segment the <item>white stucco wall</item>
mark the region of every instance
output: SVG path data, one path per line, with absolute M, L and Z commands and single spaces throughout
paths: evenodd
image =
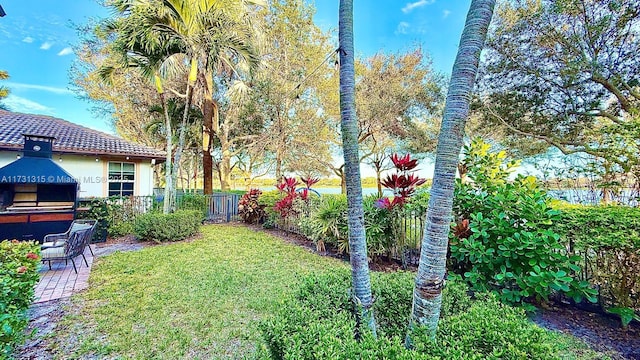
M 129 160 L 117 157 L 107 159 L 98 157 L 98 161 L 96 161 L 96 156 L 70 155 L 60 155 L 54 153 L 52 159 L 65 170 L 73 176 L 80 183 L 78 198 L 97 197 L 103 197 L 107 196 L 108 182 L 107 165 L 109 161 L 128 162 L 135 163 L 135 174 L 134 195 L 146 196 L 153 194 L 153 166 L 150 160 Z M 0 168 L 16 160 L 16 156 L 22 152 L 0 151 Z

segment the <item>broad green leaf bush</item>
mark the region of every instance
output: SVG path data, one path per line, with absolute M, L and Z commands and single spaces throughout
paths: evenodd
M 355 337 L 356 322 L 353 316 L 353 303 L 348 291 L 350 283 L 349 273 L 344 271 L 332 274 L 316 275 L 305 278 L 297 293 L 292 297 L 284 300 L 279 312 L 273 317 L 263 322 L 260 328 L 267 345 L 271 359 L 545 359 L 580 358 L 575 354 L 567 353 L 567 341 L 535 325 L 528 320 L 523 310 L 502 304 L 492 294 L 477 294 L 477 298 L 471 298 L 464 282 L 458 279 L 450 279 L 444 290 L 442 315 L 436 339 L 433 343 L 420 328 L 415 330 L 413 351 L 405 349 L 403 341 L 411 308 L 414 276 L 410 273 L 372 273 L 372 287 L 376 299 L 374 310 L 379 326 L 379 336 L 376 340 L 367 333 L 359 334 L 360 342 Z M 598 358 L 584 351 L 581 358 Z
M 8 357 L 15 346 L 21 344 L 25 338 L 23 331 L 29 322 L 26 312 L 34 298 L 34 287 L 39 280 L 38 267 L 40 258 L 39 254 L 40 246 L 36 243 L 12 241 L 5 240 L 0 243 L 0 359 Z
M 207 197 L 205 195 L 197 194 L 184 194 L 177 199 L 177 210 L 195 210 L 200 211 L 203 215 L 204 218 L 207 215 L 208 211 Z
M 632 309 L 640 315 L 640 246 L 640 208 L 635 208 L 611 205 L 607 206 L 595 206 L 573 205 L 558 203 L 553 207 L 561 211 L 559 221 L 555 223 L 554 229 L 565 237 L 571 252 L 581 259 L 581 276 L 599 288 L 599 300 L 604 308 L 625 308 Z
M 578 301 L 586 298 L 595 303 L 597 291 L 587 282 L 576 278 L 572 275 L 579 271 L 578 258 L 568 255 L 560 235 L 554 231 L 554 224 L 560 221 L 560 212 L 550 206 L 550 199 L 532 177 L 518 176 L 510 182 L 507 178 L 517 163 L 507 161 L 505 152 L 490 152 L 488 144 L 476 139 L 465 150 L 464 166 L 467 170 L 468 181 L 457 180 L 454 207 L 457 223 L 450 239 L 450 268 L 464 277 L 475 291 L 494 291 L 502 301 L 517 303 L 534 300 L 538 302 L 548 301 L 551 294 L 564 293 Z
M 258 199 L 258 203 L 265 210 L 266 216 L 263 223 L 263 228 L 272 228 L 276 225 L 279 218 L 279 214 L 275 210 L 275 204 L 282 199 L 284 195 L 278 191 L 274 190 L 275 191 L 264 191 Z
M 164 242 L 179 241 L 197 233 L 202 223 L 204 217 L 200 210 L 180 210 L 170 214 L 154 213 L 142 214 L 135 219 L 134 226 L 135 234 L 138 239 L 145 241 L 154 241 L 159 243 Z

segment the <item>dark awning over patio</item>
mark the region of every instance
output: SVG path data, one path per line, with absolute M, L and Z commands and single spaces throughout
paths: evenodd
M 0 184 L 23 184 L 27 183 L 38 184 L 76 184 L 77 182 L 73 177 L 53 161 L 49 158 L 37 157 L 24 157 L 0 168 Z

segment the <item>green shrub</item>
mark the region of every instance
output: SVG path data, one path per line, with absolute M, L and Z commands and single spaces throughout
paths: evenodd
M 487 144 L 475 139 L 470 146 L 465 147 L 465 164 L 470 182 L 457 181 L 454 208 L 458 223 L 450 238 L 451 268 L 464 276 L 474 290 L 494 290 L 504 302 L 517 303 L 531 299 L 546 301 L 553 292 L 564 292 L 578 301 L 585 297 L 595 302 L 597 291 L 586 282 L 575 279 L 572 274 L 579 270 L 577 258 L 568 256 L 558 234 L 553 229 L 553 224 L 559 221 L 559 211 L 550 208 L 550 199 L 536 183 L 535 178 L 518 176 L 513 182 L 506 179 L 517 163 L 507 162 L 505 152 L 491 153 Z
M 196 210 L 201 212 L 205 217 L 208 212 L 207 198 L 205 195 L 195 194 L 184 194 L 177 199 L 177 210 Z
M 376 206 L 377 196 L 372 195 L 364 197 L 363 202 L 364 217 L 367 243 L 368 256 L 372 258 L 385 254 L 390 255 L 391 250 L 395 247 L 397 239 L 394 235 L 393 226 L 392 222 L 395 220 L 393 212 Z
M 279 220 L 280 216 L 274 209 L 275 203 L 283 198 L 283 194 L 279 192 L 274 190 L 275 191 L 267 191 L 263 192 L 258 199 L 258 203 L 264 210 L 266 214 L 263 224 L 263 228 L 274 228 Z
M 435 342 L 428 339 L 423 329 L 416 329 L 413 338 L 415 351 L 407 350 L 403 345 L 412 301 L 413 273 L 377 273 L 372 275 L 372 286 L 375 298 L 374 311 L 378 323 L 379 337 L 374 340 L 366 331 L 359 342 L 354 338 L 356 322 L 352 314 L 353 304 L 349 295 L 350 275 L 345 271 L 337 274 L 315 275 L 303 279 L 301 287 L 293 297 L 285 300 L 279 312 L 272 318 L 261 323 L 260 328 L 272 359 L 509 359 L 544 359 L 577 358 L 576 354 L 566 354 L 566 342 L 557 336 L 529 322 L 523 310 L 504 305 L 489 294 L 483 294 L 475 299 L 469 298 L 467 286 L 460 280 L 451 279 L 443 291 L 442 315 Z
M 34 294 L 34 287 L 39 280 L 38 267 L 40 246 L 35 243 L 12 241 L 0 241 L 0 358 L 8 357 L 14 347 L 24 341 L 23 329 L 29 324 L 26 312 L 33 300 Z
M 634 309 L 640 315 L 640 279 L 638 275 L 640 271 L 640 208 L 633 208 L 622 206 L 590 206 L 557 204 L 553 206 L 561 211 L 560 220 L 554 224 L 554 229 L 565 237 L 571 251 L 581 259 L 582 272 L 580 276 L 586 277 L 589 282 L 599 287 L 600 291 L 599 297 L 603 307 Z
M 109 227 L 109 235 L 112 237 L 120 237 L 134 234 L 135 232 L 134 221 L 124 221 L 120 222 L 116 222 Z
M 324 247 L 324 244 L 329 244 L 337 247 L 339 252 L 349 252 L 348 239 L 347 212 L 347 201 L 345 195 L 325 195 L 316 209 L 310 214 L 311 220 L 310 227 L 311 239 L 320 247 Z
M 180 210 L 170 214 L 154 213 L 150 213 L 142 215 L 136 218 L 134 224 L 135 235 L 141 240 L 151 240 L 156 242 L 179 241 L 184 239 L 198 232 L 200 226 L 203 220 L 202 212 L 198 210 Z

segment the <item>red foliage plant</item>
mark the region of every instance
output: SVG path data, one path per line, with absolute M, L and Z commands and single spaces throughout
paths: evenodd
M 250 191 L 244 194 L 240 200 L 238 206 L 238 210 L 239 214 L 245 222 L 252 224 L 261 222 L 266 215 L 264 210 L 264 206 L 259 204 L 258 199 L 262 192 L 258 189 L 250 189 Z
M 411 159 L 409 153 L 401 157 L 394 153 L 390 158 L 396 169 L 396 173 L 389 175 L 382 181 L 382 185 L 387 188 L 392 190 L 394 195 L 393 200 L 386 197 L 380 199 L 376 201 L 376 207 L 392 210 L 396 207 L 403 207 L 414 193 L 417 187 L 425 183 L 426 179 L 418 177 L 414 173 L 418 163 L 418 159 Z
M 307 202 L 310 187 L 319 181 L 319 179 L 309 177 L 299 179 L 307 186 L 300 191 L 297 191 L 297 186 L 301 184 L 293 177 L 284 177 L 281 183 L 277 184 L 276 187 L 279 191 L 285 194 L 285 197 L 276 203 L 274 207 L 277 212 L 279 212 L 282 218 L 288 218 L 286 217 L 297 215 L 298 211 L 294 207 L 294 200 L 298 197 Z

